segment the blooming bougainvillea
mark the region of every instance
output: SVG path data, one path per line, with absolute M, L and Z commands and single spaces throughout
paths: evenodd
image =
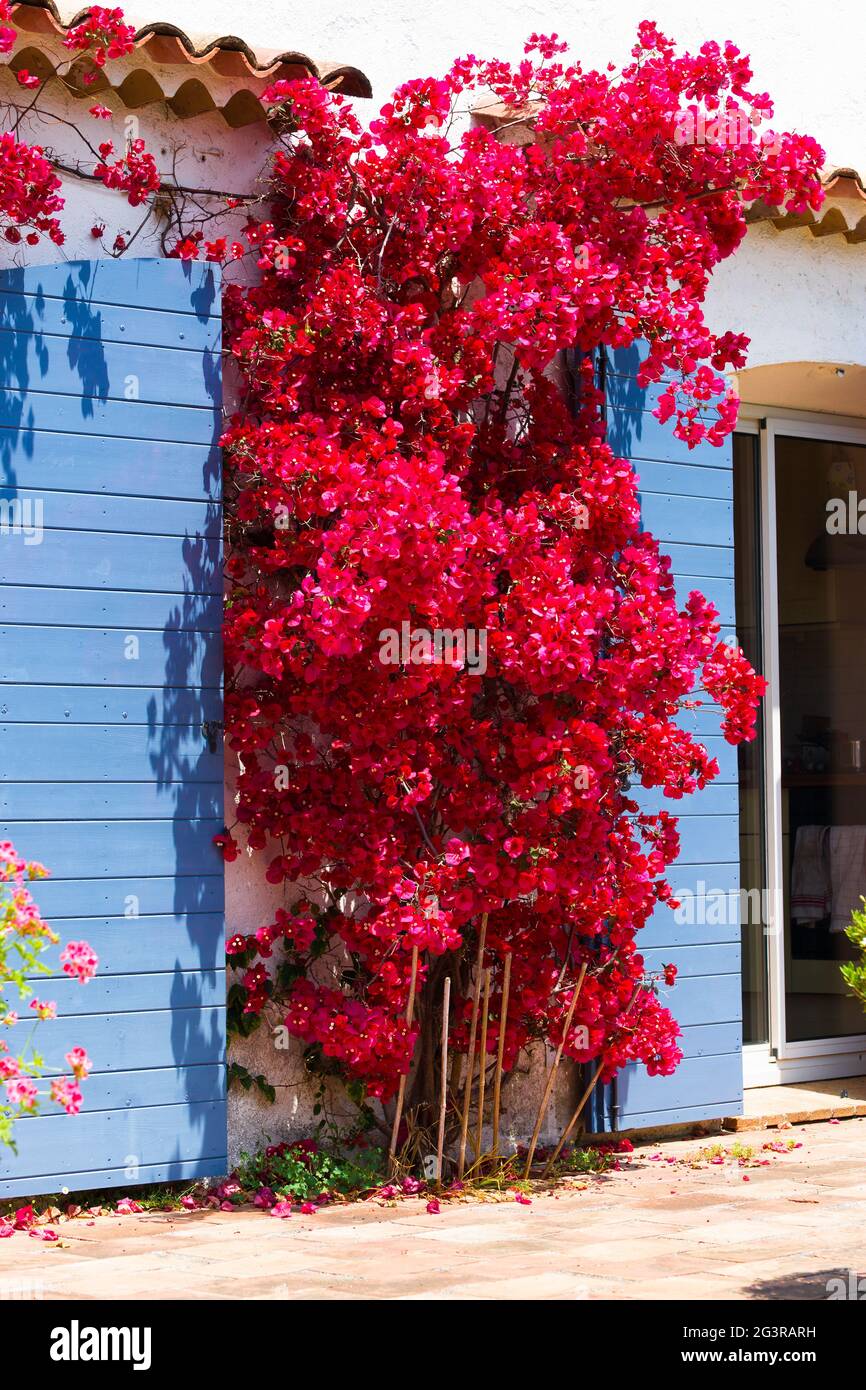
M 707 785 L 719 767 L 677 716 L 691 698 L 715 701 L 729 742 L 752 737 L 762 683 L 740 652 L 720 642 L 718 613 L 700 593 L 676 597 L 668 560 L 641 524 L 634 472 L 608 445 L 592 367 L 600 351 L 646 343 L 639 384 L 663 381 L 656 412 L 681 440 L 721 443 L 737 417 L 720 372 L 743 362 L 744 337 L 710 332 L 700 310 L 712 269 L 742 241 L 748 200 L 800 210 L 819 204 L 821 149 L 808 137 L 754 133 L 772 111 L 732 43 L 684 55 L 647 22 L 623 71 L 586 71 L 554 40 L 534 38 L 519 66 L 464 59 L 444 79 L 407 82 L 365 130 L 349 105 L 309 81 L 280 82 L 267 93 L 280 133 L 269 218 L 246 227 L 261 272 L 255 286 L 227 290 L 228 343 L 242 377 L 242 403 L 225 432 L 230 593 L 226 630 L 228 739 L 240 762 L 236 822 L 219 841 L 228 860 L 245 844 L 288 898 L 274 921 L 228 945 L 237 976 L 230 1002 L 242 1032 L 273 1002 L 315 1066 L 340 1073 L 368 1096 L 388 1099 L 415 1057 L 414 1101 L 431 1103 L 441 981 L 450 974 L 456 990 L 451 1047 L 466 1050 L 471 970 L 482 921 L 492 982 L 487 1051 L 497 1049 L 504 958 L 512 956 L 505 1067 L 532 1038 L 559 1039 L 581 966 L 588 969 L 566 1042 L 567 1056 L 601 1063 L 602 1080 L 632 1060 L 667 1075 L 679 1061 L 678 1027 L 647 981 L 638 936 L 656 906 L 672 897 L 664 874 L 678 854 L 677 821 L 667 812 L 641 814 L 630 788 L 657 787 L 674 800 Z M 385 663 L 381 640 L 406 624 L 419 639 L 442 630 L 485 634 L 485 669 L 431 659 L 431 642 Z M 681 142 L 681 116 L 720 111 L 745 114 L 737 142 Z M 455 118 L 483 96 L 533 132 L 528 143 Z M 406 1019 L 414 947 L 420 963 L 414 1021 Z M 563 353 L 577 363 L 563 388 Z

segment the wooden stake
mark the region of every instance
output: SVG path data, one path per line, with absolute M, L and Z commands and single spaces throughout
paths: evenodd
M 600 1061 L 584 1092 L 572 1117 L 555 1150 L 544 1169 L 543 1176 L 547 1176 L 565 1144 L 575 1125 L 582 1111 L 585 1104 L 597 1082 L 603 1066 L 603 1061 Z M 641 992 L 641 986 L 640 981 L 636 986 L 629 1002 L 622 1016 L 623 1021 L 630 1012 Z
M 397 1140 L 404 1102 L 407 1078 L 407 1074 L 403 1073 L 400 1078 L 389 1150 L 389 1168 L 392 1174 L 396 1165 L 396 1154 Z M 413 1022 L 418 966 L 418 949 L 416 945 L 412 952 L 410 988 L 406 1012 L 406 1020 L 409 1025 Z
M 459 1085 L 462 1068 L 462 1054 L 456 1051 L 452 1053 L 451 1062 L 451 1073 L 449 1087 L 451 1093 L 456 1096 L 459 1089 Z
M 474 1056 L 482 976 L 482 966 L 486 935 L 488 913 L 482 915 L 476 966 L 476 977 L 473 998 L 467 1061 L 467 1072 L 464 1089 L 464 1099 L 457 1173 L 458 1180 L 462 1180 L 465 1167 L 465 1155 L 467 1140 L 473 1078 Z
M 557 1146 L 547 1163 L 542 1175 L 546 1178 L 559 1155 L 583 1110 L 585 1104 L 595 1086 L 601 1072 L 603 1063 L 599 1063 L 588 1084 L 572 1116 L 570 1121 Z
M 437 1150 L 436 1182 L 441 1185 L 442 1179 L 445 1129 L 448 1086 L 448 1042 L 451 980 L 448 976 L 444 981 L 443 996 L 443 1009 L 441 1043 L 441 1090 Z
M 576 1005 L 581 992 L 587 968 L 585 961 L 581 967 L 580 973 L 566 1017 L 560 1042 L 557 1048 L 553 1062 L 540 1103 L 536 1121 L 528 1151 L 524 1171 L 524 1178 L 528 1178 L 541 1129 L 552 1093 L 564 1046 L 571 1024 Z
M 499 1158 L 499 1136 L 501 1091 L 505 1037 L 509 1001 L 512 955 L 510 951 L 505 957 L 503 978 L 502 997 L 494 1088 L 493 1114 L 492 1156 L 495 1163 Z
M 484 985 L 482 1009 L 482 1022 L 479 1052 L 479 1089 L 476 1134 L 474 1157 L 476 1165 L 480 1160 L 482 1148 L 483 1111 L 484 1104 L 487 1054 L 487 1041 L 489 1014 L 489 1001 L 491 978 L 491 970 L 489 966 L 484 973 Z

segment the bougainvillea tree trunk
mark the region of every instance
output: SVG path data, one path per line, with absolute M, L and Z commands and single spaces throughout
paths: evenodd
M 821 151 L 811 139 L 761 130 L 771 113 L 767 97 L 751 93 L 749 63 L 732 44 L 683 55 L 646 23 L 624 71 L 586 72 L 553 40 L 533 39 L 520 66 L 464 60 L 443 79 L 408 82 L 365 130 L 348 105 L 310 82 L 279 83 L 269 94 L 279 135 L 269 220 L 248 225 L 261 273 L 255 287 L 228 290 L 228 340 L 242 379 L 241 403 L 225 434 L 231 589 L 226 631 L 228 740 L 240 759 L 236 823 L 222 839 L 227 858 L 251 850 L 272 884 L 286 884 L 286 907 L 254 934 L 232 939 L 234 1019 L 242 1031 L 273 1007 L 306 1048 L 310 1069 L 342 1075 L 357 1100 L 388 1102 L 411 1067 L 405 1110 L 411 1126 L 430 1127 L 438 1110 L 438 1044 L 443 980 L 452 978 L 451 1123 L 459 1116 L 480 923 L 487 921 L 482 966 L 491 970 L 485 1061 L 497 1058 L 504 959 L 512 957 L 504 1069 L 533 1038 L 559 1043 L 581 968 L 587 969 L 563 1053 L 601 1067 L 602 1081 L 633 1059 L 666 1074 L 679 1062 L 678 1029 L 644 972 L 639 933 L 658 903 L 671 900 L 664 873 L 679 852 L 676 820 L 668 813 L 640 814 L 631 787 L 656 787 L 675 800 L 709 783 L 718 766 L 677 717 L 691 699 L 715 701 L 728 740 L 751 738 L 762 683 L 737 649 L 720 641 L 718 613 L 698 592 L 678 601 L 667 560 L 642 526 L 633 470 L 608 447 L 592 367 L 599 349 L 647 343 L 640 383 L 665 380 L 657 412 L 683 440 L 722 442 L 737 414 L 720 372 L 743 363 L 744 337 L 709 332 L 700 309 L 712 268 L 739 245 L 750 199 L 796 210 L 819 203 Z M 534 128 L 531 143 L 516 145 L 459 117 L 489 94 Z M 565 349 L 577 363 L 573 392 L 564 392 L 558 369 Z M 406 1020 L 414 948 L 419 958 L 414 1020 Z M 723 138 L 706 138 L 707 117 L 723 113 Z

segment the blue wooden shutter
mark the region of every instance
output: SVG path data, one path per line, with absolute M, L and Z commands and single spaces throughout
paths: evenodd
M 682 1027 L 683 1062 L 671 1078 L 649 1077 L 643 1067 L 626 1067 L 615 1083 L 599 1092 L 587 1125 L 596 1130 L 654 1127 L 738 1114 L 742 1111 L 742 1052 L 740 934 L 734 911 L 703 910 L 699 902 L 694 916 L 711 920 L 679 925 L 670 909 L 660 906 L 637 940 L 650 971 L 672 962 L 680 972 L 675 987 L 659 991 Z M 617 454 L 632 461 L 639 477 L 643 522 L 671 557 L 681 602 L 696 588 L 713 601 L 720 613 L 723 637 L 734 634 L 733 472 L 731 440 L 719 449 L 704 443 L 691 450 L 651 414 L 662 386 L 640 387 L 635 379 L 640 355 L 635 348 L 610 354 L 605 373 L 609 442 Z M 675 890 L 718 895 L 735 894 L 739 886 L 739 823 L 736 749 L 721 737 L 719 711 L 705 705 L 699 712 L 682 715 L 684 726 L 696 734 L 720 762 L 720 777 L 702 793 L 673 802 L 656 792 L 638 789 L 634 798 L 647 810 L 667 809 L 680 818 L 681 854 L 668 875 Z
M 62 1055 L 71 1045 L 85 1045 L 95 1064 L 79 1117 L 52 1111 L 17 1124 L 18 1157 L 0 1149 L 0 1196 L 162 1181 L 226 1171 L 223 869 L 212 839 L 223 823 L 221 594 L 220 343 L 219 272 L 211 266 L 154 260 L 100 260 L 0 273 L 0 492 L 11 524 L 0 540 L 0 838 L 11 838 L 22 855 L 45 862 L 53 877 L 35 887 L 35 898 L 64 941 L 87 939 L 101 958 L 97 978 L 84 987 L 62 974 L 54 951 L 51 978 L 36 982 L 39 997 L 57 1000 L 59 1018 L 40 1026 L 36 1040 L 51 1067 L 69 1072 Z M 44 531 L 36 544 L 34 526 L 41 506 Z M 30 521 L 29 537 L 15 526 Z

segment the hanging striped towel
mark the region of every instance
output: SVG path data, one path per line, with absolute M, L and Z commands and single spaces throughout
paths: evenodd
M 829 843 L 830 830 L 828 826 L 800 826 L 796 833 L 791 876 L 791 916 L 795 920 L 813 923 L 830 914 L 831 886 Z
M 854 910 L 863 908 L 862 899 L 866 893 L 866 825 L 851 825 L 831 828 L 829 842 L 830 878 L 831 882 L 831 933 L 842 933 L 849 924 Z

